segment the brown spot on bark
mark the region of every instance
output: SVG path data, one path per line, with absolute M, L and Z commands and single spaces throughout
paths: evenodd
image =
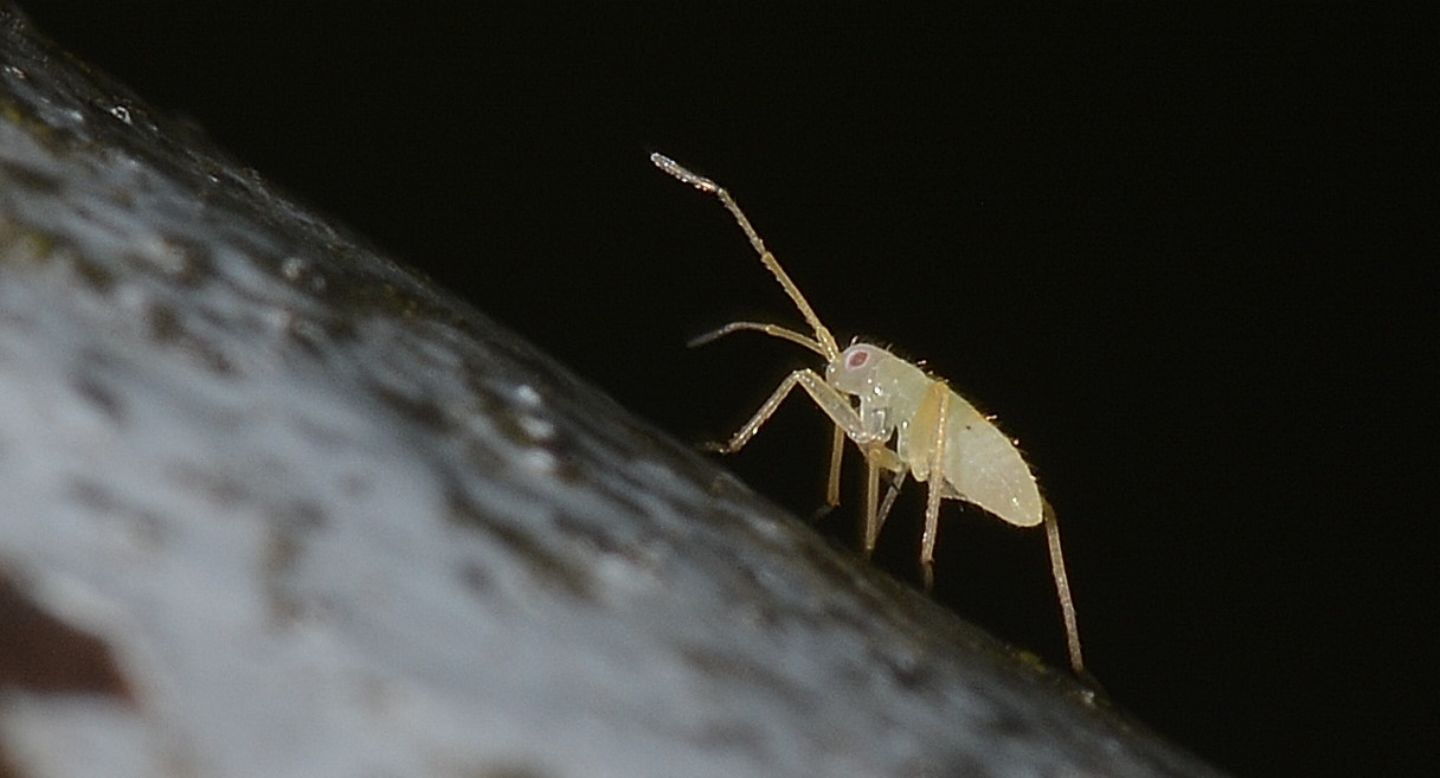
M 51 616 L 33 602 L 10 580 L 0 577 L 0 689 L 15 689 L 45 693 L 73 692 L 109 695 L 133 704 L 134 695 L 104 642 Z

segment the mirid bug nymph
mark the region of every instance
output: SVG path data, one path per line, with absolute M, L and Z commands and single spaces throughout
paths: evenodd
M 1070 663 L 1077 675 L 1085 675 L 1079 638 L 1054 512 L 1040 494 L 1033 474 L 1012 441 L 939 378 L 877 346 L 859 341 L 842 350 L 726 190 L 658 153 L 650 156 L 655 166 L 683 182 L 717 197 L 738 223 L 766 268 L 773 274 L 814 332 L 813 338 L 775 324 L 743 321 L 731 323 L 690 342 L 696 346 L 740 330 L 753 330 L 803 346 L 827 360 L 824 377 L 809 368 L 793 371 L 727 443 L 714 447 L 724 453 L 736 453 L 750 441 L 796 385 L 803 389 L 835 425 L 827 498 L 829 505 L 838 505 L 840 467 L 845 437 L 856 443 L 868 464 L 863 548 L 868 556 L 896 494 L 907 475 L 929 484 L 920 559 L 928 587 L 933 579 L 933 557 L 941 500 L 956 499 L 972 503 L 1012 525 L 1028 527 L 1044 524 L 1065 629 Z M 878 501 L 879 472 L 889 473 L 890 487 L 882 506 Z

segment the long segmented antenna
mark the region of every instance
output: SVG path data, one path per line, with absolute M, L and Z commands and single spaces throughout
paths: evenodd
M 834 356 L 827 353 L 821 344 L 802 334 L 774 324 L 754 322 L 733 322 L 715 330 L 696 337 L 688 342 L 687 346 L 692 348 L 700 346 L 737 331 L 752 330 L 795 343 L 815 352 L 823 358 L 830 359 Z
M 652 153 L 650 157 L 653 164 L 673 177 L 702 191 L 715 195 L 736 220 L 764 264 L 773 274 L 815 332 L 815 341 L 777 325 L 746 322 L 736 322 L 692 341 L 691 345 L 698 345 L 739 330 L 754 330 L 800 344 L 834 362 L 840 351 L 832 334 L 820 321 L 807 301 L 773 255 L 766 247 L 744 214 L 727 191 L 712 180 L 694 173 L 662 154 Z

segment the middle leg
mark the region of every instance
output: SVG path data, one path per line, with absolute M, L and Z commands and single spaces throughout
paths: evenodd
M 942 495 L 945 491 L 944 468 L 947 424 L 951 391 L 944 383 L 938 381 L 932 384 L 922 404 L 922 410 L 917 414 L 917 418 L 925 418 L 928 422 L 933 411 L 934 430 L 927 453 L 928 481 L 927 503 L 920 558 L 926 591 L 933 587 L 933 558 L 938 526 L 938 517 Z

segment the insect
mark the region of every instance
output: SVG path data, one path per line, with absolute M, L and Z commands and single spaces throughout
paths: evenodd
M 1035 478 L 1013 442 L 941 379 L 873 344 L 856 340 L 843 350 L 749 222 L 730 194 L 715 182 L 690 171 L 657 152 L 650 159 L 659 169 L 703 192 L 716 196 L 737 222 L 766 268 L 773 274 L 813 331 L 814 338 L 772 323 L 737 321 L 690 341 L 695 347 L 738 331 L 755 331 L 800 345 L 827 360 L 823 377 L 812 369 L 798 369 L 788 375 L 746 423 L 727 442 L 712 447 L 725 454 L 738 452 L 752 439 L 793 389 L 800 386 L 835 425 L 826 502 L 833 507 L 839 503 L 839 478 L 846 437 L 860 449 L 868 466 L 863 547 L 867 557 L 906 475 L 929 485 L 920 554 L 927 590 L 933 581 L 933 558 L 941 500 L 956 499 L 975 504 L 1004 521 L 1023 528 L 1044 524 L 1054 580 L 1066 630 L 1069 661 L 1077 675 L 1085 676 L 1076 620 L 1054 512 L 1038 491 Z M 888 473 L 891 483 L 883 503 L 877 505 L 880 472 Z

